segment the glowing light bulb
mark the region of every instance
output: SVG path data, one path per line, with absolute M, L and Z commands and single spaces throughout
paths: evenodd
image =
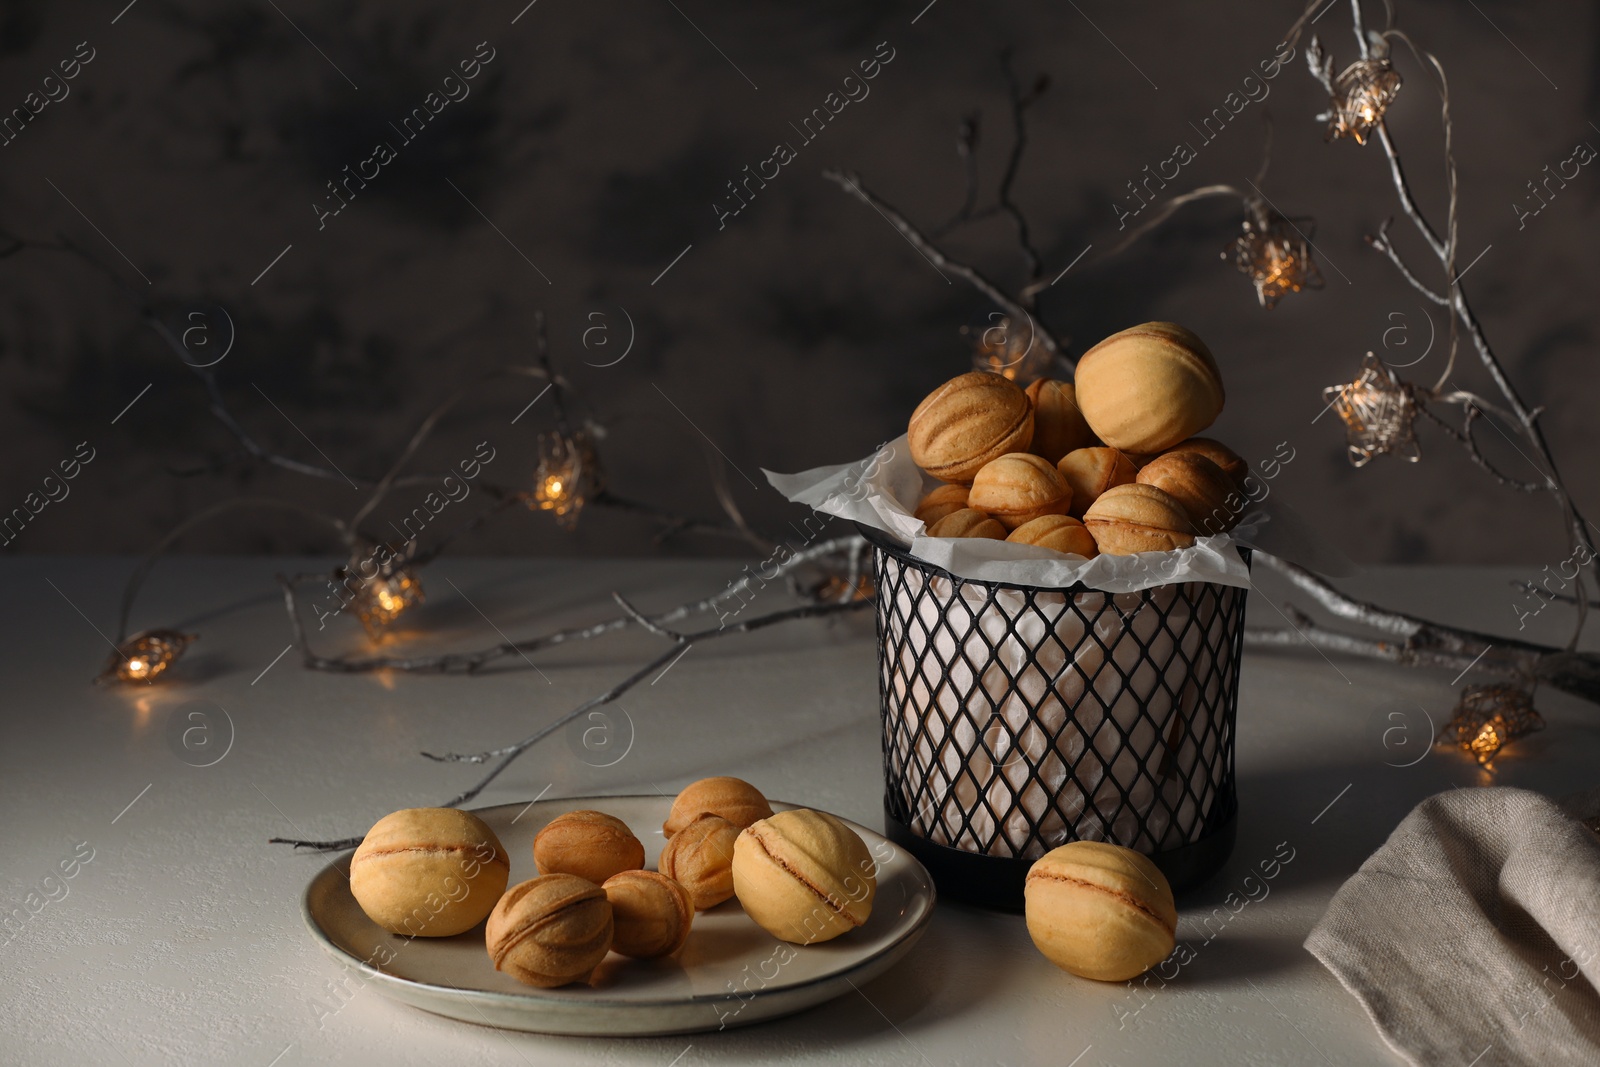
M 542 435 L 539 440 L 540 459 L 534 476 L 534 490 L 528 505 L 533 509 L 552 512 L 560 523 L 569 529 L 575 527 L 578 517 L 588 500 L 599 490 L 601 483 L 599 463 L 589 435 L 582 430 L 570 436 L 554 433 Z
M 1464 692 L 1450 721 L 1441 732 L 1438 744 L 1454 747 L 1470 755 L 1487 771 L 1493 771 L 1493 759 L 1516 739 L 1543 728 L 1543 719 L 1533 707 L 1531 691 L 1509 683 L 1471 686 Z
M 351 606 L 370 637 L 377 640 L 384 636 L 398 617 L 415 605 L 421 604 L 425 598 L 422 586 L 414 570 L 401 566 L 375 576 L 362 582 L 351 601 Z
M 166 672 L 181 656 L 197 636 L 170 630 L 158 629 L 138 633 L 117 646 L 96 678 L 96 682 L 149 683 Z
M 1013 329 L 1011 318 L 996 314 L 994 324 L 977 333 L 972 360 L 973 369 L 994 373 L 1025 386 L 1049 373 L 1052 358 L 1045 346 L 1037 342 L 1036 331 L 1031 320 L 1023 327 Z M 961 328 L 962 335 L 971 336 L 973 331 L 966 326 Z
M 1242 224 L 1242 234 L 1224 249 L 1222 256 L 1233 263 L 1236 269 L 1250 277 L 1262 307 L 1272 309 L 1285 294 L 1323 287 L 1323 279 L 1311 255 L 1310 236 L 1316 226 L 1311 219 L 1292 220 L 1255 202 Z
M 1328 140 L 1347 136 L 1363 146 L 1371 133 L 1383 120 L 1385 113 L 1401 89 L 1402 79 L 1387 58 L 1371 58 L 1354 61 L 1335 80 L 1329 115 Z
M 1369 351 L 1363 359 L 1361 372 L 1353 383 L 1324 388 L 1323 397 L 1345 424 L 1347 436 L 1347 452 L 1352 465 L 1362 467 L 1377 455 L 1390 454 L 1410 462 L 1420 461 L 1420 447 L 1416 439 L 1414 424 L 1418 414 L 1417 403 L 1409 386 Z

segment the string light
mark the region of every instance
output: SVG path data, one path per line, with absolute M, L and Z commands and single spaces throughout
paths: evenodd
M 996 373 L 1025 386 L 1048 374 L 1052 359 L 1044 345 L 1037 344 L 1031 322 L 1027 331 L 1012 330 L 1010 317 L 1000 316 L 994 324 L 977 333 L 972 363 L 974 369 Z M 973 331 L 964 325 L 960 333 L 971 338 Z
M 117 647 L 96 679 L 98 683 L 114 682 L 148 684 L 166 672 L 183 654 L 198 636 L 165 629 L 156 629 L 135 634 Z
M 534 478 L 534 489 L 530 506 L 553 513 L 560 524 L 569 529 L 573 529 L 585 504 L 600 488 L 601 480 L 598 459 L 589 434 L 581 430 L 571 436 L 558 433 L 541 434 L 539 438 L 539 459 Z
M 1484 769 L 1492 770 L 1492 759 L 1507 745 L 1519 738 L 1545 728 L 1542 716 L 1533 708 L 1531 691 L 1516 685 L 1504 684 L 1470 685 L 1463 694 L 1441 738 L 1440 744 L 1449 744 L 1473 756 Z
M 1363 359 L 1361 373 L 1353 383 L 1324 388 L 1323 397 L 1345 423 L 1349 457 L 1353 466 L 1362 467 L 1378 454 L 1391 454 L 1409 462 L 1420 460 L 1420 448 L 1415 435 L 1415 422 L 1418 412 L 1417 403 L 1409 387 L 1369 351 Z
M 360 582 L 350 605 L 369 636 L 375 641 L 381 639 L 389 630 L 397 618 L 411 608 L 424 602 L 425 596 L 420 581 L 413 568 L 398 566 L 380 572 L 373 577 Z
M 1261 306 L 1270 310 L 1287 293 L 1323 288 L 1323 279 L 1312 257 L 1308 230 L 1314 231 L 1314 223 L 1308 219 L 1294 221 L 1256 203 L 1243 222 L 1241 235 L 1228 245 L 1221 255 L 1252 280 Z
M 1335 79 L 1326 140 L 1348 137 L 1363 146 L 1372 130 L 1382 122 L 1386 111 L 1397 95 L 1403 80 L 1387 58 L 1366 58 L 1352 63 Z

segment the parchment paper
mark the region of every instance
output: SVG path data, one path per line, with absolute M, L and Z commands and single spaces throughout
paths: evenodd
M 1089 561 L 1038 547 L 980 538 L 930 538 L 912 512 L 925 494 L 942 483 L 921 471 L 911 459 L 904 434 L 861 460 L 786 475 L 763 470 L 770 483 L 789 500 L 882 531 L 908 547 L 914 556 L 963 578 L 1029 586 L 1065 587 L 1079 581 L 1094 589 L 1120 594 L 1175 582 L 1204 581 L 1249 588 L 1249 572 L 1237 550 L 1238 544 L 1255 547 L 1327 574 L 1349 573 L 1349 562 L 1313 534 L 1310 527 L 1272 495 L 1253 505 L 1233 532 L 1199 538 L 1192 547 L 1176 551 L 1122 556 L 1104 554 Z

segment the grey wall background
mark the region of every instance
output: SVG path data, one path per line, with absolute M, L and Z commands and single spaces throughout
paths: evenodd
M 1274 115 L 1278 149 L 1263 191 L 1287 213 L 1316 216 L 1326 288 L 1261 311 L 1247 282 L 1217 257 L 1240 221 L 1233 203 L 1204 203 L 1116 261 L 1097 261 L 1116 236 L 1115 198 L 1269 56 L 1299 9 L 1295 2 L 1006 4 L 617 2 L 243 3 L 9 1 L 0 17 L 0 107 L 15 107 L 86 40 L 95 57 L 0 155 L 0 227 L 33 239 L 63 235 L 95 254 L 178 331 L 194 308 L 225 307 L 238 337 L 218 372 L 233 410 L 255 436 L 294 457 L 377 473 L 433 402 L 473 374 L 529 352 L 534 310 L 549 314 L 554 357 L 610 433 L 603 450 L 614 489 L 701 515 L 716 514 L 696 425 L 754 482 L 729 476 L 751 521 L 777 529 L 796 514 L 758 475 L 855 458 L 899 431 L 922 393 L 968 364 L 961 326 L 982 329 L 991 306 L 967 287 L 947 283 L 878 217 L 819 178 L 824 166 L 847 166 L 925 225 L 950 215 L 964 192 L 954 133 L 962 114 L 981 110 L 983 196 L 991 197 L 1010 141 L 999 51 L 1011 46 L 1020 73 L 1050 75 L 1016 191 L 1055 270 L 1096 246 L 1047 296 L 1044 311 L 1078 349 L 1139 320 L 1170 318 L 1199 330 L 1222 359 L 1230 400 L 1215 433 L 1252 458 L 1287 440 L 1297 452 L 1277 489 L 1359 561 L 1548 562 L 1566 555 L 1552 507 L 1495 486 L 1434 432 L 1417 466 L 1382 459 L 1356 472 L 1320 396 L 1399 323 L 1419 355 L 1429 330 L 1420 302 L 1361 238 L 1397 209 L 1378 148 L 1322 143 L 1321 94 L 1300 59 L 1186 168 L 1180 183 L 1244 182 L 1259 161 L 1262 109 Z M 1401 2 L 1401 24 L 1445 60 L 1453 88 L 1465 258 L 1489 247 L 1465 283 L 1495 345 L 1530 402 L 1550 405 L 1544 424 L 1579 501 L 1600 513 L 1596 447 L 1595 167 L 1588 168 L 1520 231 L 1513 208 L 1530 182 L 1584 140 L 1597 145 L 1597 9 L 1587 2 Z M 361 499 L 351 488 L 225 460 L 236 445 L 209 414 L 200 384 L 138 319 L 136 303 L 107 276 L 58 253 L 29 250 L 0 260 L 0 506 L 12 508 L 85 439 L 97 457 L 11 546 L 18 551 L 139 552 L 186 514 L 240 492 L 280 495 L 349 514 Z M 485 387 L 447 420 L 418 465 L 448 466 L 491 439 L 496 481 L 526 481 L 548 403 L 510 424 L 539 387 L 526 382 Z M 895 50 L 865 99 L 850 105 L 721 231 L 713 204 L 746 164 L 754 165 L 883 41 Z M 496 553 L 653 552 L 650 523 L 596 511 L 571 534 L 538 513 L 514 514 L 460 549 Z M 1444 215 L 1436 96 L 1407 60 L 1408 83 L 1390 116 L 1426 209 Z M 320 534 L 290 519 L 240 515 L 193 534 L 182 546 L 195 551 L 280 552 L 328 548 Z M 457 101 L 406 145 L 389 130 L 485 41 L 496 56 Z M 321 231 L 313 204 L 380 139 L 396 143 L 399 156 Z M 948 247 L 1009 282 L 1021 269 L 1005 220 L 965 228 Z M 601 368 L 620 348 L 584 350 L 582 331 L 604 320 L 622 343 L 621 307 L 638 331 L 626 360 Z M 1342 4 L 1317 24 L 1343 64 L 1354 50 Z M 683 536 L 662 552 L 737 551 L 725 541 Z M 211 474 L 177 479 L 169 470 L 215 461 Z M 1430 380 L 1443 356 L 1438 348 L 1412 372 Z M 1460 384 L 1488 388 L 1468 359 Z M 1505 466 L 1531 474 L 1525 461 L 1503 448 Z

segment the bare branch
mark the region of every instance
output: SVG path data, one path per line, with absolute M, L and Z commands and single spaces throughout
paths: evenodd
M 395 480 L 416 451 L 432 432 L 441 418 L 462 399 L 483 383 L 503 376 L 546 377 L 546 372 L 540 368 L 512 364 L 491 369 L 449 395 L 424 418 L 390 468 L 379 481 L 372 494 L 350 521 L 350 526 L 355 529 L 366 519 L 393 487 Z
M 1481 413 L 1477 405 L 1469 402 L 1463 404 L 1463 429 L 1457 430 L 1419 399 L 1417 410 L 1432 421 L 1464 447 L 1472 460 L 1503 485 L 1521 492 L 1533 492 L 1547 490 L 1547 483 L 1521 481 L 1502 472 L 1482 453 L 1473 433 L 1473 425 Z
M 122 642 L 128 635 L 128 621 L 135 598 L 156 562 L 177 540 L 190 530 L 227 511 L 245 508 L 261 508 L 289 511 L 331 526 L 347 549 L 353 544 L 352 531 L 339 519 L 296 503 L 269 498 L 247 497 L 236 497 L 208 507 L 186 518 L 161 538 L 134 570 L 125 587 L 120 605 L 117 642 Z
M 1388 235 L 1388 231 L 1393 221 L 1391 217 L 1383 223 L 1376 235 L 1368 235 L 1365 239 L 1370 246 L 1384 253 L 1398 269 L 1405 280 L 1419 293 L 1436 304 L 1448 307 L 1450 302 L 1447 298 L 1436 293 L 1418 278 L 1403 261 Z
M 1236 187 L 1228 184 L 1211 184 L 1165 200 L 1151 217 L 1131 231 L 1120 241 L 1098 257 L 1103 260 L 1111 258 L 1123 252 L 1142 236 L 1163 224 L 1185 205 L 1204 199 L 1220 196 L 1233 196 L 1247 205 L 1252 198 Z
M 641 681 L 666 665 L 690 645 L 734 633 L 746 633 L 798 619 L 830 616 L 861 609 L 873 602 L 864 600 L 841 604 L 810 604 L 771 613 L 731 625 L 679 635 L 674 643 L 653 659 L 602 693 L 582 702 L 566 713 L 516 743 L 480 755 L 491 758 L 498 755 L 499 762 L 474 785 L 438 806 L 457 807 L 474 799 L 524 752 L 592 709 L 613 702 Z M 273 838 L 270 843 L 282 843 L 320 850 L 341 850 L 357 846 L 362 838 L 348 837 L 322 841 Z M 462 762 L 479 762 L 474 758 L 448 754 L 437 756 L 423 753 L 432 759 Z
M 426 549 L 415 551 L 410 560 L 411 567 L 419 567 L 438 557 L 453 542 L 483 527 L 506 511 L 519 506 L 526 506 L 529 494 L 518 492 L 491 494 L 496 497 L 493 503 L 460 527 L 440 537 Z
M 310 646 L 298 612 L 297 586 L 308 581 L 327 581 L 328 575 L 300 575 L 289 577 L 279 576 L 293 637 L 306 668 L 341 673 L 366 673 L 385 669 L 413 673 L 470 674 L 504 658 L 523 657 L 540 650 L 572 641 L 591 639 L 626 628 L 634 620 L 627 614 L 580 627 L 565 628 L 522 640 L 501 643 L 474 651 L 424 655 L 379 655 L 355 657 L 329 657 L 316 654 Z M 686 603 L 649 617 L 657 627 L 716 610 L 720 618 L 737 613 L 718 608 L 737 602 L 742 610 L 743 598 L 757 582 L 769 583 L 798 569 L 864 543 L 862 538 L 853 535 L 828 540 L 790 552 L 783 560 L 771 562 L 770 574 L 747 573 L 715 595 Z
M 588 502 L 587 507 L 607 507 L 623 512 L 649 517 L 664 524 L 654 537 L 658 544 L 677 532 L 688 531 L 731 537 L 749 542 L 752 534 L 761 540 L 763 549 L 770 548 L 772 543 L 748 528 L 742 529 L 735 525 L 683 515 L 669 509 L 619 496 L 607 489 L 602 489 Z
M 1335 616 L 1379 631 L 1402 640 L 1409 648 L 1475 655 L 1487 645 L 1533 653 L 1552 651 L 1544 646 L 1438 623 L 1400 612 L 1382 608 L 1341 592 L 1325 580 L 1305 568 L 1258 550 L 1253 559 L 1282 575 L 1297 587 L 1311 596 L 1322 608 Z
M 1518 646 L 1494 646 L 1481 655 L 1419 647 L 1328 630 L 1309 622 L 1298 631 L 1287 628 L 1246 628 L 1244 639 L 1246 648 L 1295 650 L 1308 644 L 1327 652 L 1387 662 L 1409 667 L 1438 668 L 1462 673 L 1469 669 L 1526 683 L 1544 684 L 1589 702 L 1600 703 L 1600 654 L 1543 648 L 1531 652 Z
M 651 633 L 676 641 L 681 642 L 685 640 L 684 635 L 659 625 L 632 606 L 619 592 L 612 592 L 612 598 L 623 610 L 629 618 Z
M 950 219 L 932 230 L 930 236 L 936 239 L 944 236 L 966 222 L 973 221 L 980 216 L 974 214 L 979 193 L 979 179 L 976 150 L 979 142 L 981 125 L 981 112 L 973 111 L 962 118 L 957 133 L 957 154 L 964 164 L 966 188 L 962 205 Z
M 1560 474 L 1538 421 L 1538 413 L 1524 403 L 1492 349 L 1466 299 L 1455 263 L 1458 246 L 1459 189 L 1453 150 L 1453 127 L 1448 80 L 1440 60 L 1393 26 L 1393 10 L 1386 1 L 1387 25 L 1379 38 L 1385 53 L 1391 40 L 1404 43 L 1439 91 L 1448 210 L 1445 236 L 1441 238 L 1416 203 L 1397 148 L 1386 123 L 1379 121 L 1377 130 L 1400 206 L 1438 259 L 1449 286 L 1442 296 L 1423 284 L 1401 260 L 1389 241 L 1386 224 L 1372 244 L 1386 254 L 1418 292 L 1451 309 L 1449 354 L 1443 371 L 1431 391 L 1417 391 L 1418 400 L 1429 398 L 1459 402 L 1459 390 L 1447 398 L 1441 393 L 1454 371 L 1460 329 L 1465 329 L 1483 366 L 1510 407 L 1520 435 L 1533 447 L 1549 481 L 1545 487 L 1561 506 L 1573 555 L 1585 550 L 1591 563 L 1598 557 L 1587 519 L 1580 513 Z M 1508 478 L 1485 459 L 1472 436 L 1473 404 L 1467 403 L 1463 431 L 1445 427 L 1481 467 L 1515 489 L 1527 484 Z M 1567 647 L 1574 650 L 1587 618 L 1588 592 L 1580 582 L 1576 625 Z M 1362 57 L 1372 54 L 1368 35 L 1362 31 L 1360 0 L 1350 0 Z M 1319 71 L 1316 56 L 1310 56 L 1314 76 L 1325 83 L 1328 67 Z M 1304 13 L 1291 32 L 1292 37 L 1307 23 Z M 1312 52 L 1321 51 L 1314 40 Z M 1441 421 L 1429 411 L 1432 421 Z
M 992 281 L 972 266 L 952 259 L 895 209 L 864 188 L 855 173 L 828 169 L 823 172 L 823 178 L 833 182 L 865 204 L 876 209 L 915 248 L 937 267 L 963 278 L 991 300 L 1017 322 L 1030 321 L 1034 323 L 1037 337 L 1053 357 L 1065 357 L 1061 344 L 1038 318 L 1016 298 L 1004 292 Z
M 1006 77 L 1013 121 L 1013 144 L 998 189 L 998 207 L 1013 220 L 1019 245 L 1028 270 L 1029 283 L 1039 280 L 1043 270 L 1042 258 L 1031 242 L 1027 220 L 1012 198 L 1011 193 L 1027 144 L 1026 110 L 1041 97 L 1048 87 L 1048 77 L 1042 74 L 1025 90 L 1019 83 L 1011 63 L 1011 53 L 1009 49 L 1002 53 L 1001 62 Z M 1025 295 L 1023 302 L 1032 308 L 1032 299 Z

